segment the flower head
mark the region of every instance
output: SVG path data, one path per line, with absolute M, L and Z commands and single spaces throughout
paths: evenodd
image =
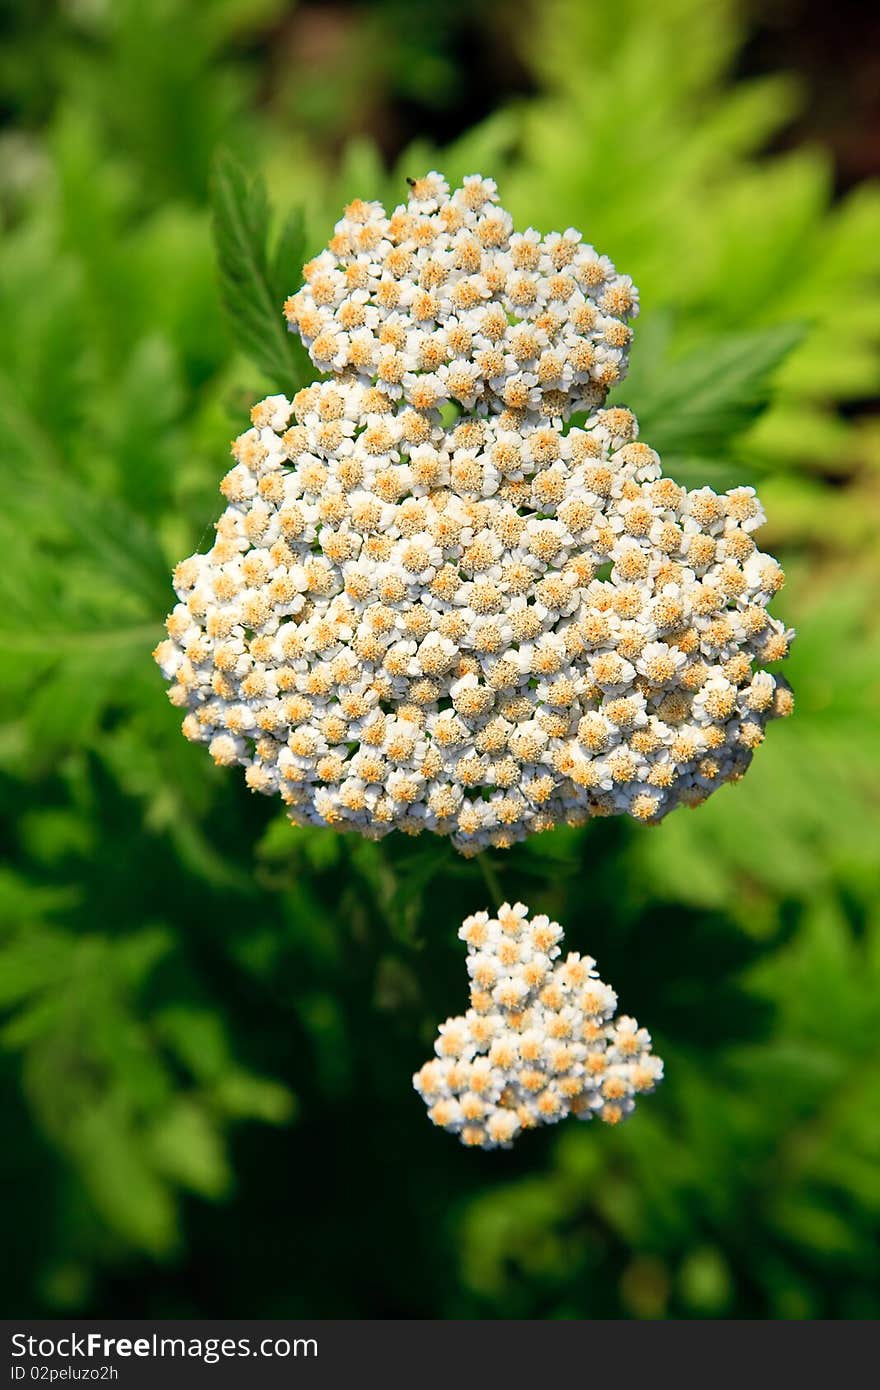
M 458 1135 L 465 1145 L 487 1148 L 508 1147 L 522 1130 L 558 1121 L 571 1113 L 584 1121 L 595 1116 L 613 1125 L 632 1113 L 637 1095 L 652 1091 L 663 1075 L 663 1062 L 651 1052 L 651 1036 L 630 1017 L 615 1018 L 617 999 L 613 990 L 599 979 L 594 959 L 573 953 L 561 960 L 562 927 L 545 916 L 529 917 L 525 905 L 504 903 L 494 919 L 484 911 L 466 919 L 458 935 L 467 943 L 471 1006 L 466 1015 L 449 1019 L 439 1028 L 434 1057 L 413 1077 L 413 1085 L 426 1103 L 433 1123 Z
M 495 182 L 473 175 L 452 193 L 439 173 L 411 181 L 409 201 L 388 215 L 381 204 L 356 200 L 347 207 L 327 250 L 305 267 L 305 285 L 284 304 L 287 321 L 301 336 L 320 372 L 348 372 L 421 410 L 451 401 L 480 414 L 517 410 L 562 420 L 576 410 L 594 408 L 625 374 L 631 333 L 627 322 L 639 312 L 636 288 L 573 230 L 544 237 L 532 229 L 516 234 L 510 215 L 499 206 Z
M 377 204 L 353 204 L 287 312 L 317 361 L 337 374 L 288 398 L 271 396 L 252 410 L 252 426 L 233 444 L 234 466 L 220 485 L 227 502 L 212 549 L 181 562 L 174 575 L 178 601 L 156 654 L 189 738 L 207 744 L 217 763 L 243 765 L 252 790 L 282 796 L 292 820 L 380 837 L 393 829 L 448 835 L 463 853 L 510 845 L 532 832 L 620 812 L 654 823 L 679 804 L 694 805 L 745 770 L 770 718 L 791 708 L 787 686 L 760 666 L 785 656 L 791 633 L 766 611 L 784 576 L 752 539 L 764 516 L 751 488 L 687 490 L 666 477 L 628 410 L 601 408 L 607 383 L 568 360 L 586 344 L 603 354 L 635 305 L 632 289 L 570 231 L 563 236 L 515 235 L 488 180 L 470 178 L 450 197 L 439 174 L 414 182 L 409 204 L 388 217 Z M 540 362 L 564 345 L 567 365 L 551 386 Z M 516 304 L 509 288 L 525 275 L 536 283 L 535 299 Z M 582 427 L 563 425 L 573 409 L 592 408 Z M 470 304 L 460 287 L 478 282 L 488 291 Z M 555 281 L 568 276 L 577 286 L 566 299 Z M 424 294 L 436 299 L 436 314 L 422 315 Z

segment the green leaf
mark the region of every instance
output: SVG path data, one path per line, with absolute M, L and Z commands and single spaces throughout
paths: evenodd
M 180 973 L 180 955 L 164 926 L 145 926 L 129 934 L 83 936 L 40 920 L 36 913 L 65 905 L 62 894 L 37 889 L 18 875 L 0 875 L 0 1052 L 20 1054 L 24 1088 L 38 1124 L 75 1170 L 101 1222 L 127 1244 L 158 1255 L 173 1248 L 179 1235 L 178 1189 L 183 1188 L 215 1200 L 227 1195 L 232 1181 L 226 1143 L 229 1126 L 251 1118 L 275 1125 L 289 1122 L 294 1100 L 284 1085 L 239 1067 L 219 1016 L 187 998 L 172 998 L 158 1014 L 149 1005 L 146 991 L 155 987 L 160 967 Z
M 297 207 L 290 213 L 282 226 L 276 242 L 271 260 L 269 279 L 270 287 L 275 297 L 281 304 L 301 278 L 303 264 L 306 258 L 306 239 L 305 218 L 303 210 Z M 299 346 L 299 339 L 292 337 L 293 346 Z
M 129 1244 L 155 1255 L 162 1255 L 173 1249 L 177 1241 L 177 1223 L 173 1194 L 161 1175 L 152 1168 L 135 1134 L 112 1101 L 102 1101 L 77 1116 L 71 1127 L 67 1145 L 95 1208 L 111 1230 Z
M 785 324 L 755 332 L 712 337 L 693 348 L 684 356 L 673 356 L 661 351 L 646 359 L 644 350 L 636 355 L 631 376 L 618 393 L 639 417 L 641 437 L 664 456 L 707 456 L 726 453 L 734 439 L 753 422 L 770 399 L 773 373 L 802 338 L 804 330 L 799 324 Z
M 302 216 L 295 214 L 287 221 L 273 253 L 269 249 L 270 208 L 263 178 L 250 176 L 229 152 L 220 152 L 212 180 L 213 231 L 223 300 L 238 346 L 277 389 L 291 396 L 312 377 L 308 356 L 297 339 L 287 331 L 282 311 L 284 277 L 291 289 L 298 279 L 304 240 Z
M 159 1118 L 150 1138 L 149 1152 L 160 1172 L 181 1185 L 207 1198 L 219 1198 L 227 1192 L 231 1183 L 231 1175 L 220 1136 L 210 1118 L 200 1106 L 185 1098 L 179 1098 Z

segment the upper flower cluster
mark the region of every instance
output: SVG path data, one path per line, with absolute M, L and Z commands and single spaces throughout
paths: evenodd
M 435 1046 L 436 1059 L 426 1062 L 412 1082 L 427 1104 L 432 1122 L 457 1134 L 465 1145 L 487 1148 L 508 1147 L 520 1131 L 558 1121 L 570 1113 L 583 1120 L 597 1116 L 607 1123 L 618 1123 L 634 1109 L 636 1095 L 652 1091 L 663 1075 L 663 1062 L 651 1053 L 651 1036 L 630 1017 L 614 1018 L 618 998 L 598 977 L 593 958 L 571 953 L 559 962 L 562 928 L 544 915 L 529 919 L 526 905 L 504 903 L 494 919 L 485 911 L 466 918 L 458 936 L 467 943 L 471 1007 L 465 1015 L 449 1019 L 440 1027 Z
M 514 233 L 511 215 L 499 207 L 495 182 L 472 175 L 450 196 L 447 182 L 436 172 L 411 182 L 409 201 L 388 216 L 381 204 L 357 200 L 348 206 L 327 249 L 305 267 L 306 285 L 286 302 L 285 312 L 321 372 L 348 372 L 423 411 L 450 401 L 482 413 L 514 409 L 561 421 L 577 410 L 595 408 L 625 373 L 631 333 L 627 321 L 638 313 L 637 294 L 629 278 L 621 275 L 573 229 L 543 237 L 533 229 Z
M 174 580 L 179 600 L 156 654 L 190 738 L 207 743 L 217 763 L 245 765 L 252 789 L 281 795 L 293 820 L 380 836 L 395 828 L 448 834 L 464 853 L 511 844 L 533 831 L 621 812 L 654 822 L 680 803 L 694 805 L 746 768 L 768 719 L 791 708 L 788 687 L 759 666 L 785 657 L 790 634 L 766 609 L 783 580 L 781 568 L 752 539 L 764 516 L 752 488 L 687 490 L 664 476 L 656 452 L 637 440 L 637 422 L 624 408 L 596 409 L 579 428 L 558 422 L 584 394 L 576 382 L 509 403 L 502 378 L 484 376 L 455 420 L 403 377 L 395 384 L 373 364 L 354 371 L 348 359 L 337 376 L 287 398 L 272 396 L 252 410 L 252 427 L 233 444 L 235 465 L 221 484 L 227 504 L 213 547 L 178 564 Z M 340 224 L 331 259 L 372 277 L 394 226 L 398 250 L 412 237 L 411 289 L 437 234 L 446 249 L 467 231 L 500 267 L 517 247 L 542 247 L 533 276 L 542 285 L 562 273 L 541 266 L 563 244 L 573 249 L 573 264 L 594 263 L 575 238 L 515 238 L 488 182 L 472 178 L 447 202 L 438 175 L 416 183 L 409 211 L 387 219 L 370 204 Z M 472 313 L 504 312 L 503 336 L 522 331 L 502 298 Z M 390 233 L 358 249 L 355 230 L 373 227 Z M 448 335 L 450 319 L 405 333 Z M 507 227 L 497 248 L 481 226 Z M 377 343 L 391 319 L 376 319 Z M 314 299 L 316 271 L 304 293 Z

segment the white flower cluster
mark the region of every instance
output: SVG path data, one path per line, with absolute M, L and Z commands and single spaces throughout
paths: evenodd
M 432 1123 L 457 1134 L 465 1145 L 487 1148 L 507 1147 L 522 1130 L 558 1121 L 571 1113 L 584 1121 L 595 1116 L 613 1125 L 633 1111 L 636 1095 L 652 1091 L 663 1075 L 663 1062 L 651 1052 L 651 1036 L 630 1017 L 614 1018 L 617 1002 L 615 992 L 598 978 L 594 959 L 573 952 L 553 966 L 561 951 L 562 928 L 544 915 L 529 919 L 526 905 L 505 903 L 493 919 L 485 911 L 467 917 L 458 935 L 467 943 L 471 1006 L 466 1015 L 450 1018 L 440 1027 L 435 1046 L 436 1059 L 429 1060 L 413 1078 L 413 1085 L 426 1103 Z
M 338 376 L 303 389 L 294 400 L 273 396 L 252 410 L 253 426 L 232 445 L 236 463 L 221 485 L 228 503 L 211 549 L 178 564 L 174 578 L 178 599 L 156 654 L 189 738 L 206 743 L 218 764 L 243 764 L 251 789 L 283 797 L 292 820 L 380 837 L 394 828 L 447 835 L 466 854 L 510 845 L 532 832 L 621 812 L 654 823 L 680 803 L 694 805 L 746 769 L 768 719 L 791 708 L 788 687 L 758 666 L 785 657 L 790 634 L 765 608 L 784 580 L 779 564 L 756 548 L 752 535 L 764 516 L 751 488 L 688 490 L 663 477 L 657 453 L 636 440 L 637 422 L 624 408 L 596 409 L 581 428 L 562 426 L 547 413 L 502 404 L 506 395 L 484 378 L 474 406 L 449 421 L 450 409 L 402 398 L 373 365 L 358 373 L 348 363 Z M 349 252 L 353 266 L 369 268 L 396 226 L 413 230 L 412 290 L 422 275 L 417 228 L 437 225 L 440 185 L 431 174 L 415 187 L 411 210 L 386 220 L 374 208 L 345 226 L 386 228 L 372 247 Z M 448 204 L 467 221 L 488 185 L 470 179 Z
M 452 402 L 477 411 L 529 410 L 560 422 L 576 410 L 594 408 L 625 373 L 631 333 L 626 321 L 638 313 L 638 297 L 629 277 L 622 276 L 573 229 L 543 237 L 532 229 L 516 234 L 510 214 L 499 207 L 495 182 L 472 175 L 450 197 L 447 182 L 434 172 L 411 182 L 409 202 L 388 216 L 381 204 L 357 201 L 347 207 L 328 249 L 305 267 L 306 285 L 286 302 L 285 312 L 321 372 L 348 372 L 421 410 Z

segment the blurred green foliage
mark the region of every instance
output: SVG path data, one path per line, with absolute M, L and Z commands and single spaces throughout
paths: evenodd
M 364 134 L 332 156 L 315 129 L 339 130 L 295 96 L 317 90 L 284 0 L 7 0 L 0 77 L 0 467 L 4 480 L 0 518 L 0 814 L 8 857 L 0 879 L 0 1083 L 7 1119 L 2 1159 L 7 1312 L 37 1314 L 620 1317 L 865 1317 L 880 1313 L 880 912 L 880 633 L 877 621 L 880 425 L 870 410 L 880 359 L 880 190 L 866 184 L 836 199 L 829 159 L 819 148 L 766 153 L 803 96 L 788 76 L 733 81 L 744 21 L 731 3 L 549 0 L 516 21 L 531 95 L 512 99 L 441 152 L 419 143 L 390 171 Z M 763 539 L 790 567 L 779 610 L 801 629 L 789 669 L 800 702 L 794 719 L 771 730 L 746 781 L 652 831 L 606 823 L 544 837 L 493 861 L 507 895 L 557 915 L 655 1035 L 669 1079 L 621 1130 L 571 1125 L 529 1136 L 510 1154 L 469 1153 L 429 1127 L 409 1083 L 439 1019 L 459 1008 L 464 976 L 456 923 L 487 900 L 481 872 L 440 843 L 386 841 L 381 847 L 296 830 L 184 740 L 149 657 L 170 601 L 169 568 L 209 534 L 228 445 L 254 400 L 304 366 L 270 314 L 350 196 L 401 198 L 404 175 L 431 168 L 492 173 L 521 224 L 582 227 L 642 288 L 632 374 L 620 393 L 682 480 L 757 480 L 771 519 Z M 372 46 L 350 46 L 351 90 L 378 77 L 406 98 L 419 71 L 438 110 L 468 83 L 451 38 L 462 6 L 412 5 L 367 6 Z M 226 156 L 214 183 L 220 277 L 211 238 L 210 173 L 221 143 L 245 164 Z M 230 244 L 228 214 L 244 200 L 249 217 Z M 256 193 L 263 175 L 287 224 Z

